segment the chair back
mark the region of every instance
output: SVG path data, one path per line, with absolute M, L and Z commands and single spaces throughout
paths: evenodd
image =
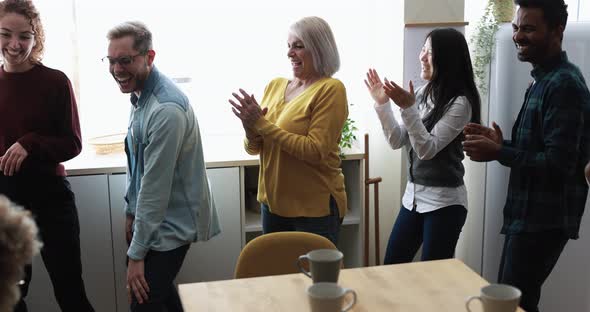
M 243 278 L 296 273 L 300 272 L 296 263 L 300 255 L 304 255 L 310 251 L 317 249 L 337 249 L 335 245 L 325 237 L 315 234 L 304 232 L 276 232 L 262 235 L 252 240 L 244 247 L 239 256 L 235 270 L 235 278 Z

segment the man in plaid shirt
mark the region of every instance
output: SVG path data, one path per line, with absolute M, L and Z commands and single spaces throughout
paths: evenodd
M 497 160 L 503 165 L 511 168 L 507 199 L 504 209 L 504 222 L 501 232 L 506 235 L 498 277 L 499 282 L 514 285 L 522 290 L 521 306 L 527 311 L 538 311 L 541 287 L 555 265 L 568 240 L 577 239 L 588 190 L 584 174 L 584 165 L 588 162 L 590 154 L 590 94 L 580 70 L 568 60 L 566 52 L 560 49 L 567 20 L 567 7 L 562 0 L 515 0 L 517 9 L 513 24 L 513 40 L 516 45 L 519 60 L 533 64 L 532 76 L 534 80 L 526 91 L 524 102 L 512 130 L 511 140 L 504 140 L 500 127 L 493 122 L 493 129 L 471 123 L 465 127 L 466 140 L 463 148 L 471 159 L 477 161 L 488 161 Z

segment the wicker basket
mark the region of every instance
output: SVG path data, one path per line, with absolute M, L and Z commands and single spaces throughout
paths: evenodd
M 115 153 L 119 153 L 124 151 L 124 141 L 127 133 L 119 133 L 115 134 L 95 137 L 91 138 L 88 142 L 92 145 L 95 150 L 96 154 L 102 154 L 100 155 Z

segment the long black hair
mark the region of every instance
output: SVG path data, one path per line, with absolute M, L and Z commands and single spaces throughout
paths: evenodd
M 432 30 L 425 38 L 430 38 L 432 50 L 432 64 L 433 73 L 430 81 L 425 87 L 423 97 L 418 100 L 424 103 L 430 98 L 434 102 L 434 107 L 425 117 L 423 121 L 429 132 L 448 110 L 456 98 L 460 96 L 465 96 L 469 102 L 472 111 L 471 122 L 481 123 L 481 102 L 478 90 L 475 84 L 473 70 L 469 51 L 467 43 L 463 34 L 452 28 L 443 28 Z

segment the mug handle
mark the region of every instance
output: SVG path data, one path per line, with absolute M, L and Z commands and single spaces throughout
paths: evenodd
M 471 310 L 469 306 L 471 301 L 474 300 L 478 300 L 483 303 L 481 299 L 481 297 L 477 296 L 472 296 L 467 299 L 465 304 L 466 308 L 469 312 L 471 312 Z
M 346 294 L 350 293 L 353 295 L 352 298 L 351 302 L 345 307 L 343 308 L 342 312 L 345 312 L 350 310 L 356 303 L 357 299 L 357 295 L 355 291 L 351 289 L 345 288 L 344 291 L 344 296 L 346 296 Z
M 301 261 L 305 259 L 309 261 L 309 259 L 307 255 L 301 255 L 297 260 L 296 264 L 301 272 L 310 278 L 312 278 L 311 273 L 305 270 L 302 266 Z

